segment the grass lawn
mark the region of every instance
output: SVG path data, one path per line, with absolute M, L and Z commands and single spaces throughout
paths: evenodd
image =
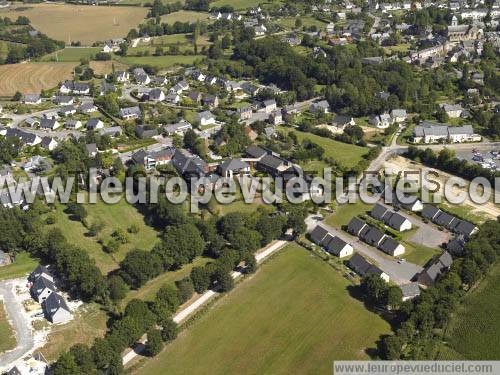
M 57 205 L 56 209 L 53 213 L 56 219 L 56 223 L 54 225 L 60 228 L 69 242 L 86 250 L 94 260 L 103 273 L 107 273 L 117 268 L 119 263 L 124 257 L 128 251 L 136 248 L 144 250 L 150 250 L 157 241 L 157 232 L 152 228 L 144 223 L 144 219 L 141 213 L 134 207 L 123 198 L 118 204 L 109 205 L 99 200 L 96 204 L 89 204 L 85 205 L 88 215 L 86 219 L 90 226 L 92 223 L 99 222 L 104 225 L 103 230 L 94 238 L 85 236 L 88 230 L 81 222 L 71 220 L 64 211 L 65 205 Z M 105 243 L 111 238 L 111 234 L 115 229 L 120 229 L 125 232 L 133 224 L 139 227 L 139 232 L 135 234 L 131 233 L 127 233 L 129 240 L 127 244 L 122 244 L 117 252 L 113 254 L 109 254 L 105 253 L 101 245 L 96 241 L 101 240 Z
M 469 206 L 449 204 L 442 203 L 440 206 L 443 210 L 458 217 L 471 222 L 477 225 L 480 225 L 486 221 L 489 218 L 483 214 L 479 212 L 471 212 L 470 208 Z
M 23 276 L 29 273 L 35 269 L 38 264 L 37 260 L 32 258 L 27 252 L 21 252 L 16 255 L 14 262 L 6 266 L 0 267 L 0 280 L 18 278 Z
M 403 245 L 405 246 L 405 253 L 401 257 L 405 259 L 409 262 L 417 264 L 423 266 L 432 258 L 436 255 L 442 252 L 438 249 L 427 247 L 422 245 L 404 241 Z
M 0 302 L 0 337 L 2 338 L 0 341 L 0 353 L 13 349 L 16 345 L 16 339 L 14 333 L 10 324 L 7 319 L 7 315 L 2 302 Z
M 182 11 L 175 12 L 165 15 L 161 17 L 162 22 L 170 24 L 177 22 L 191 22 L 189 23 L 195 22 L 198 20 L 202 21 L 209 19 L 209 14 L 205 12 L 188 11 L 180 10 Z M 213 4 L 210 5 L 213 6 Z
M 322 146 L 325 150 L 324 156 L 333 158 L 340 164 L 347 167 L 352 167 L 358 164 L 362 160 L 364 155 L 368 152 L 368 148 L 362 147 L 341 142 L 328 138 L 323 137 L 313 134 L 299 131 L 291 128 L 279 127 L 280 131 L 288 132 L 293 130 L 296 134 L 299 141 L 307 139 Z
M 131 28 L 137 27 L 144 19 L 147 13 L 147 9 L 143 7 L 95 6 L 88 6 L 64 4 L 53 4 L 44 3 L 40 4 L 31 4 L 0 13 L 1 16 L 16 19 L 20 16 L 25 16 L 29 18 L 33 27 L 52 38 L 68 43 L 78 41 L 86 45 L 90 45 L 96 41 L 103 41 L 114 38 L 125 37 Z
M 174 285 L 174 282 L 183 279 L 189 275 L 193 267 L 205 265 L 211 258 L 197 257 L 192 263 L 185 265 L 179 270 L 169 272 L 165 272 L 159 276 L 149 281 L 139 289 L 130 291 L 122 302 L 122 306 L 126 306 L 129 301 L 135 298 L 147 301 L 151 301 L 154 299 L 157 292 L 160 288 L 166 284 Z
M 361 302 L 351 297 L 346 289 L 351 284 L 337 273 L 328 265 L 295 244 L 291 244 L 264 265 L 255 276 L 237 286 L 235 290 L 218 301 L 159 355 L 145 363 L 137 372 L 141 374 L 289 374 L 326 374 L 332 372 L 332 361 L 336 359 L 369 359 L 366 350 L 374 347 L 380 335 L 391 332 L 389 324 L 375 314 L 366 310 Z
M 500 293 L 500 263 L 497 262 L 489 274 L 485 276 L 478 288 L 470 292 L 465 298 L 462 305 L 459 310 L 452 319 L 447 334 L 447 341 L 450 347 L 455 351 L 461 354 L 465 359 L 474 360 L 500 360 L 500 348 L 498 341 L 500 334 L 500 305 L 498 302 L 498 297 Z
M 298 18 L 301 20 L 302 24 L 303 25 L 299 28 L 302 29 L 302 26 L 308 27 L 315 26 L 320 30 L 325 28 L 327 24 L 327 23 L 317 19 L 314 17 L 310 17 L 306 16 L 306 17 L 288 17 L 280 19 L 277 23 L 282 26 L 288 29 L 294 29 L 296 20 Z
M 212 3 L 211 2 L 211 7 L 220 7 L 227 6 L 225 5 L 231 6 L 236 10 L 243 10 L 254 7 L 258 6 L 258 5 L 263 3 L 263 1 L 257 0 L 217 0 Z
M 200 60 L 205 57 L 202 55 L 173 55 L 171 56 L 142 56 L 140 57 L 136 56 L 116 57 L 117 61 L 127 65 L 150 65 L 159 68 L 168 68 L 177 65 L 181 65 L 185 64 L 189 65 L 193 64 L 196 60 Z
M 343 226 L 348 224 L 352 218 L 356 216 L 365 214 L 372 209 L 373 205 L 367 204 L 363 202 L 359 199 L 357 199 L 356 203 L 352 204 L 347 203 L 336 207 L 333 214 L 326 218 L 325 222 L 329 225 L 340 229 Z
M 47 343 L 41 349 L 42 354 L 50 361 L 57 359 L 62 352 L 66 351 L 72 346 L 79 343 L 83 343 L 90 346 L 95 338 L 99 337 L 103 337 L 107 329 L 106 325 L 108 317 L 98 304 L 92 303 L 81 307 L 75 314 L 74 319 L 64 325 L 54 325 L 47 339 Z
M 41 61 L 48 61 L 71 62 L 78 62 L 84 58 L 90 59 L 97 53 L 101 51 L 101 48 L 95 47 L 85 47 L 81 48 L 67 47 L 65 49 L 46 55 L 41 58 Z

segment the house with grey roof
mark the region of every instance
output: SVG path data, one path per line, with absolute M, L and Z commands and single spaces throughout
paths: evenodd
M 400 285 L 400 288 L 402 292 L 402 300 L 403 302 L 414 299 L 415 298 L 420 295 L 421 292 L 418 283 L 414 282 L 411 282 L 411 283 Z
M 42 138 L 41 147 L 49 151 L 51 151 L 55 149 L 57 147 L 58 143 L 56 139 L 52 137 L 47 136 Z
M 76 108 L 72 105 L 67 105 L 69 106 L 64 106 L 60 108 L 59 107 L 58 113 L 59 115 L 64 116 L 68 116 L 76 113 Z
M 192 129 L 192 125 L 187 121 L 183 119 L 178 122 L 173 124 L 165 125 L 163 128 L 164 133 L 169 136 L 175 134 L 184 135 L 188 130 Z
M 455 216 L 451 215 L 446 212 L 441 211 L 433 221 L 438 225 L 443 227 L 449 230 L 451 230 L 455 227 L 458 222 L 458 220 Z
M 70 310 L 64 298 L 57 293 L 53 292 L 45 299 L 42 305 L 43 310 L 46 317 L 50 322 L 55 323 L 62 323 L 67 321 L 71 319 L 72 315 Z
M 481 140 L 481 136 L 474 133 L 473 129 L 471 125 L 457 126 L 449 126 L 444 124 L 428 122 L 424 121 L 419 125 L 414 128 L 412 138 L 413 143 L 432 143 L 447 142 L 452 143 L 475 142 Z
M 94 130 L 101 129 L 104 127 L 104 123 L 98 118 L 92 118 L 87 121 L 86 126 L 87 130 Z
M 237 175 L 245 175 L 249 174 L 250 170 L 250 165 L 246 162 L 240 159 L 237 158 L 233 159 L 229 159 L 220 164 L 217 169 L 219 173 L 222 177 L 231 178 Z
M 97 111 L 97 107 L 95 105 L 93 101 L 90 102 L 82 103 L 79 108 L 79 111 L 82 113 L 91 113 Z
M 340 130 L 344 130 L 346 126 L 351 126 L 355 125 L 355 121 L 353 117 L 349 116 L 339 115 L 335 115 L 332 121 L 332 125 Z
M 268 154 L 267 150 L 261 147 L 253 145 L 249 145 L 251 146 L 248 146 L 245 152 L 248 157 L 259 160 L 263 158 L 264 156 Z
M 238 108 L 237 111 L 236 111 L 239 116 L 240 120 L 245 120 L 249 119 L 253 116 L 252 107 L 249 105 L 245 105 L 245 106 Z
M 368 244 L 373 246 L 378 248 L 384 239 L 387 236 L 378 229 L 374 227 L 370 227 L 368 231 L 360 236 L 361 239 Z
M 359 236 L 363 230 L 367 227 L 367 224 L 362 220 L 356 217 L 353 217 L 349 223 L 346 231 L 355 236 Z
M 49 295 L 55 292 L 56 288 L 53 282 L 42 275 L 35 280 L 34 281 L 30 288 L 30 292 L 32 296 L 36 301 L 40 303 L 47 299 Z
M 199 122 L 201 126 L 212 125 L 210 124 L 215 124 L 216 120 L 214 115 L 209 111 L 204 111 L 197 114 L 197 119 Z
M 100 135 L 113 137 L 117 137 L 122 135 L 123 133 L 123 128 L 122 130 L 121 126 L 111 126 L 113 127 L 102 128 L 99 132 Z
M 143 139 L 151 138 L 158 135 L 158 129 L 155 127 L 151 127 L 147 125 L 137 125 L 135 129 L 135 134 L 138 138 Z
M 137 119 L 141 117 L 141 111 L 139 107 L 138 106 L 135 106 L 131 107 L 121 108 L 119 113 L 121 118 L 125 120 Z
M 390 236 L 385 236 L 382 241 L 379 245 L 378 248 L 385 253 L 392 256 L 396 257 L 401 255 L 405 253 L 405 247 Z
M 418 276 L 417 279 L 418 283 L 423 285 L 428 286 L 432 285 L 437 279 L 440 275 L 449 270 L 453 261 L 452 257 L 446 250 L 443 254 L 436 258 L 431 262 L 427 266 Z
M 40 123 L 40 128 L 43 129 L 50 130 L 54 130 L 60 127 L 60 123 L 54 118 L 41 118 Z
M 172 158 L 172 163 L 177 171 L 184 179 L 188 180 L 191 178 L 200 178 L 208 174 L 208 166 L 204 160 L 199 157 L 195 155 L 190 155 L 184 150 L 176 150 Z
M 393 122 L 397 123 L 401 123 L 406 121 L 408 117 L 407 113 L 405 109 L 393 109 L 391 112 L 391 117 Z
M 320 100 L 322 101 L 314 102 L 312 103 L 309 108 L 310 112 L 316 113 L 320 113 L 324 114 L 329 113 L 330 109 L 330 105 L 329 105 L 328 101 L 324 100 Z
M 28 278 L 29 281 L 33 282 L 41 276 L 43 276 L 47 279 L 53 282 L 54 281 L 53 277 L 51 273 L 47 267 L 39 264 L 29 275 Z
M 67 120 L 64 125 L 66 129 L 76 130 L 82 127 L 82 123 L 80 120 L 76 120 L 70 119 L 72 120 Z
M 360 276 L 363 277 L 370 275 L 376 275 L 383 279 L 384 281 L 389 282 L 389 276 L 385 273 L 378 267 L 374 265 L 367 261 L 364 257 L 357 253 L 348 260 L 347 264 L 350 268 Z
M 327 237 L 331 237 L 323 244 L 324 249 L 331 254 L 340 258 L 346 257 L 352 255 L 354 250 L 352 246 L 337 236 L 333 236 L 330 234 L 328 234 Z
M 327 229 L 320 225 L 317 225 L 309 235 L 312 241 L 315 243 L 320 245 L 329 232 Z
M 463 220 L 458 220 L 458 224 L 454 227 L 453 231 L 458 234 L 463 236 L 466 238 L 468 238 L 474 234 L 479 230 L 478 227 L 471 223 L 467 221 Z
M 22 100 L 24 104 L 31 105 L 37 105 L 42 103 L 42 100 L 40 95 L 38 94 L 25 94 Z
M 438 208 L 434 206 L 429 204 L 425 204 L 421 214 L 423 218 L 433 221 L 441 212 L 442 211 Z
M 65 106 L 74 104 L 74 100 L 73 97 L 67 95 L 63 95 L 61 96 L 56 96 L 54 99 L 54 103 L 57 105 L 65 105 Z

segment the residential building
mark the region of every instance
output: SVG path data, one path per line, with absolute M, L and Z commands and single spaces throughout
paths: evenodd
M 277 108 L 277 104 L 275 100 L 273 99 L 269 100 L 265 100 L 262 104 L 263 109 L 265 113 L 269 114 L 276 110 Z
M 23 101 L 24 104 L 31 105 L 37 105 L 42 103 L 42 100 L 40 95 L 36 94 L 25 94 L 22 101 Z
M 471 125 L 457 126 L 450 126 L 443 124 L 427 122 L 423 122 L 414 128 L 412 139 L 414 143 L 432 143 L 447 142 L 452 143 L 475 142 L 481 140 L 481 135 L 475 134 Z
M 376 275 L 383 279 L 384 281 L 389 282 L 390 279 L 389 276 L 376 266 L 370 263 L 361 255 L 356 253 L 349 259 L 348 264 L 349 268 L 350 268 L 360 276 L 363 277 L 370 275 Z
M 55 149 L 57 147 L 58 143 L 55 138 L 51 137 L 44 137 L 42 138 L 41 147 L 49 151 L 51 151 Z
M 88 120 L 86 124 L 86 129 L 89 130 L 94 130 L 101 129 L 104 127 L 104 123 L 98 118 L 92 118 Z
M 82 127 L 82 122 L 79 120 L 67 120 L 64 125 L 66 129 L 76 130 Z
M 34 280 L 30 288 L 30 292 L 32 296 L 37 302 L 41 303 L 49 297 L 49 295 L 55 292 L 56 288 L 52 280 L 47 278 L 43 275 Z
M 310 106 L 309 110 L 314 113 L 321 113 L 325 114 L 330 112 L 330 106 L 328 102 L 329 101 L 323 100 L 321 101 L 312 103 Z
M 221 176 L 228 178 L 232 178 L 236 175 L 245 175 L 249 174 L 250 170 L 250 165 L 246 162 L 240 159 L 228 159 L 218 166 L 218 171 Z
M 417 279 L 418 283 L 423 285 L 428 286 L 432 285 L 437 279 L 440 275 L 448 271 L 451 266 L 453 261 L 452 257 L 446 250 L 443 254 L 436 258 L 431 262 L 427 266 L 418 276 Z
M 215 124 L 216 120 L 214 115 L 209 111 L 204 111 L 200 113 L 198 113 L 197 118 L 201 126 L 203 126 Z
M 62 323 L 67 321 L 71 319 L 72 315 L 68 306 L 64 298 L 57 293 L 53 292 L 45 299 L 42 305 L 44 313 L 46 317 L 50 322 L 55 323 Z
M 187 121 L 183 119 L 177 123 L 173 124 L 165 125 L 163 128 L 164 133 L 169 136 L 176 134 L 182 135 L 186 133 L 188 130 L 192 129 L 192 125 Z
M 40 128 L 43 129 L 50 130 L 54 130 L 60 127 L 60 123 L 55 119 L 53 118 L 47 119 L 49 118 L 41 118 L 40 123 Z
M 332 122 L 332 125 L 340 129 L 344 130 L 346 126 L 351 126 L 355 125 L 355 121 L 353 117 L 349 116 L 339 115 L 335 115 Z
M 419 296 L 421 291 L 420 290 L 418 283 L 414 282 L 410 282 L 410 283 L 402 285 L 400 285 L 400 288 L 402 292 L 402 300 L 403 302 L 411 300 Z
M 401 123 L 406 121 L 408 117 L 407 113 L 405 109 L 393 109 L 391 112 L 391 117 L 393 122 L 397 123 Z
M 141 117 L 141 111 L 139 107 L 138 106 L 134 106 L 132 107 L 128 107 L 120 109 L 120 117 L 125 120 L 137 119 Z

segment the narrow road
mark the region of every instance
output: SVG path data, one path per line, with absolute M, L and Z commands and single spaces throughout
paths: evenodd
M 212 290 L 208 290 L 192 303 L 181 310 L 172 318 L 178 324 L 197 311 L 202 307 L 218 293 Z M 255 256 L 257 263 L 260 263 L 271 255 L 285 246 L 290 241 L 282 240 L 278 240 L 257 252 Z M 145 334 L 133 348 L 122 356 L 123 366 L 127 364 L 140 354 L 145 349 L 145 343 L 147 339 Z M 233 271 L 231 275 L 233 279 L 236 279 L 242 275 L 242 273 L 238 271 Z
M 15 332 L 17 344 L 15 349 L 0 354 L 0 372 L 7 370 L 6 366 L 8 366 L 34 349 L 35 344 L 33 334 L 30 323 L 23 312 L 24 308 L 15 296 L 14 283 L 11 281 L 2 281 L 0 284 L 0 299 L 2 299 L 10 323 Z

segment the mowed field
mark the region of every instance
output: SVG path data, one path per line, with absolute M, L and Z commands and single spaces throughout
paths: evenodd
M 7 12 L 0 12 L 1 16 L 15 19 L 20 16 L 27 16 L 35 28 L 53 38 L 68 43 L 78 41 L 86 45 L 90 45 L 96 41 L 102 41 L 114 38 L 125 37 L 131 28 L 138 26 L 145 18 L 148 9 L 141 7 L 97 6 L 89 6 L 58 4 L 30 4 L 18 11 L 14 9 Z
M 191 22 L 189 23 L 195 22 L 198 20 L 202 21 L 209 19 L 209 14 L 205 12 L 188 11 L 180 10 L 182 11 L 175 12 L 165 15 L 161 16 L 161 21 L 167 23 L 172 24 L 176 22 Z
M 77 63 L 62 63 L 48 62 L 46 63 L 25 63 L 5 65 L 0 65 L 0 96 L 12 96 L 18 91 L 22 93 L 38 93 L 43 89 L 49 89 L 55 87 L 61 81 L 72 78 L 72 72 Z
M 332 372 L 332 361 L 336 359 L 369 359 L 366 350 L 374 347 L 380 335 L 390 332 L 389 324 L 378 316 L 366 310 L 361 302 L 351 297 L 346 289 L 350 284 L 329 266 L 295 244 L 291 244 L 262 266 L 255 276 L 239 285 L 228 295 L 223 297 L 161 353 L 136 370 L 136 374 L 291 374 L 327 374 Z
M 500 265 L 498 262 L 496 265 L 481 283 L 479 287 L 468 295 L 465 299 L 463 305 L 455 315 L 452 320 L 447 335 L 447 341 L 452 349 L 466 359 L 473 360 L 500 360 L 500 347 L 498 343 L 500 335 L 500 304 L 497 302 L 500 294 Z M 453 359 L 448 355 L 447 359 Z

